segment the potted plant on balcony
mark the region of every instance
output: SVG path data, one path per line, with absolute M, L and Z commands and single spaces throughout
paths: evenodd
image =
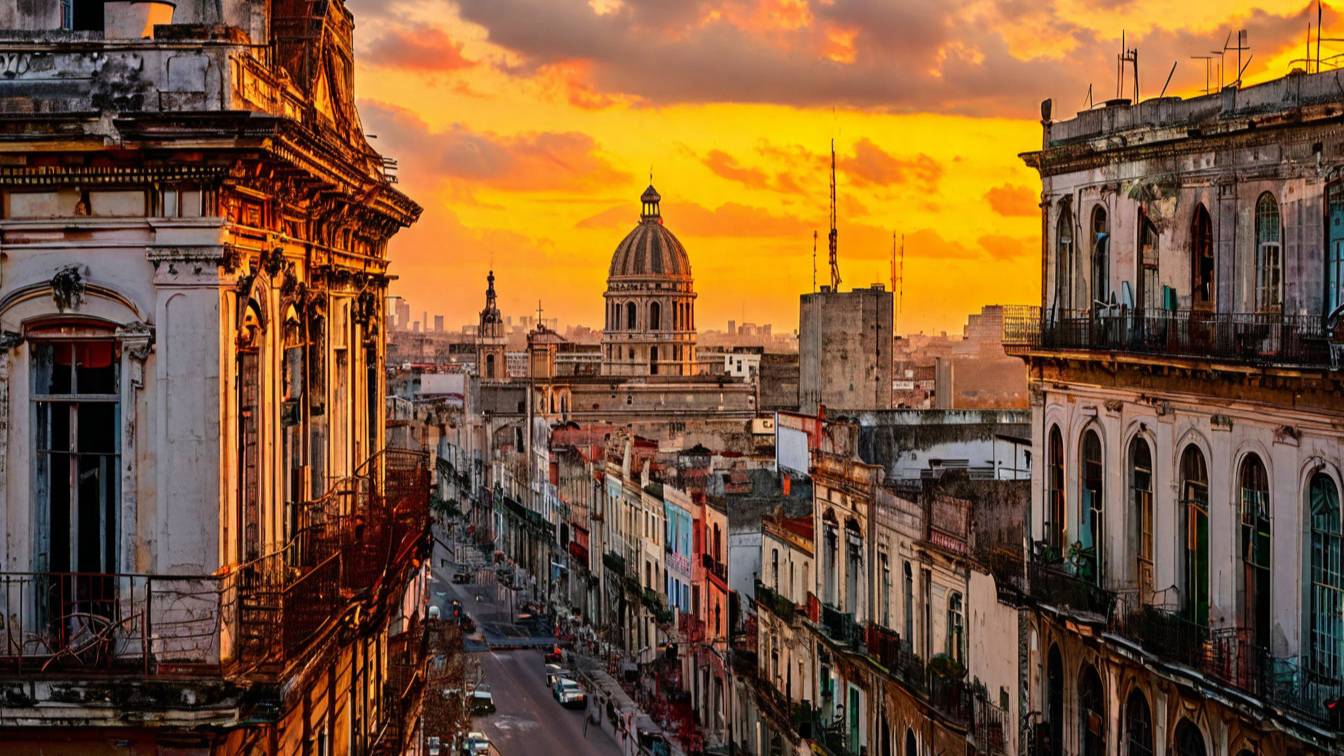
M 932 657 L 929 662 L 928 669 L 930 673 L 949 680 L 959 680 L 965 677 L 967 670 L 962 663 L 945 653 L 941 653 Z

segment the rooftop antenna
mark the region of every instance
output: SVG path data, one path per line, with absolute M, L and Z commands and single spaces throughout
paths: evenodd
M 1316 45 L 1316 72 L 1320 73 L 1320 46 L 1323 29 L 1323 15 L 1322 0 L 1318 0 L 1317 32 Z
M 841 283 L 838 265 L 838 241 L 836 201 L 836 164 L 834 138 L 831 142 L 830 208 L 830 229 L 828 237 L 831 284 L 832 291 L 839 292 Z
M 1250 50 L 1247 30 L 1241 29 L 1236 32 L 1237 36 L 1236 48 L 1228 48 L 1226 42 L 1224 47 L 1228 50 L 1235 50 L 1237 53 L 1237 77 L 1232 84 L 1240 88 L 1242 75 L 1250 63 L 1252 56 L 1248 56 L 1243 66 L 1241 52 Z
M 816 294 L 817 288 L 817 245 L 818 233 L 814 228 L 813 236 L 812 259 L 812 292 Z
M 1165 94 L 1176 69 L 1178 61 L 1174 60 L 1168 76 L 1159 95 L 1159 99 L 1165 96 Z
M 1089 85 L 1086 97 L 1086 105 L 1089 110 L 1094 107 L 1093 98 L 1093 86 L 1090 82 Z
M 897 234 L 893 231 L 893 245 L 891 265 L 892 266 L 891 275 L 895 308 L 893 322 L 893 334 L 895 334 L 900 315 L 903 286 L 904 240 L 904 235 L 900 234 L 899 254 L 897 250 Z
M 1138 55 L 1138 48 L 1131 49 L 1126 46 L 1126 33 L 1122 29 L 1122 40 L 1121 53 L 1117 57 L 1117 81 L 1116 100 L 1124 98 L 1125 68 L 1127 64 L 1132 64 L 1133 74 L 1133 103 L 1137 104 L 1139 100 Z
M 1193 59 L 1203 60 L 1205 63 L 1205 74 L 1206 80 L 1204 90 L 1205 95 L 1211 94 L 1210 84 L 1211 62 L 1214 58 L 1210 55 L 1202 55 L 1200 56 L 1189 56 Z

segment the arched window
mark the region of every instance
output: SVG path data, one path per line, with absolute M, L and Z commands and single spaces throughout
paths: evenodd
M 1325 283 L 1324 313 L 1329 314 L 1344 304 L 1344 182 L 1336 182 L 1331 184 L 1328 190 L 1328 239 L 1325 259 L 1326 267 L 1324 279 Z
M 1053 306 L 1061 315 L 1072 307 L 1071 294 L 1072 265 L 1074 248 L 1072 215 L 1067 205 L 1063 205 L 1060 210 L 1057 225 L 1055 272 L 1055 293 Z
M 626 305 L 626 324 L 627 330 L 636 330 L 637 310 L 635 302 L 628 302 Z
M 1175 756 L 1208 756 L 1203 736 L 1197 727 L 1187 719 L 1183 718 L 1177 725 L 1174 736 L 1174 746 Z
M 1054 549 L 1056 558 L 1060 557 L 1064 546 L 1066 523 L 1064 493 L 1064 452 L 1061 432 L 1058 426 L 1052 426 L 1049 435 L 1048 464 L 1048 508 L 1046 513 L 1045 532 L 1047 545 Z
M 1258 311 L 1277 312 L 1281 306 L 1281 221 L 1278 204 L 1273 195 L 1267 192 L 1260 196 L 1256 206 L 1256 276 L 1255 285 L 1256 297 L 1255 304 Z
M 1203 204 L 1199 204 L 1194 211 L 1191 230 L 1191 260 L 1192 264 L 1191 277 L 1192 305 L 1193 309 L 1208 310 L 1214 309 L 1215 287 L 1215 264 L 1211 218 Z
M 964 647 L 964 629 L 963 600 L 961 594 L 953 591 L 949 596 L 947 605 L 945 653 L 952 659 L 964 665 L 965 660 Z
M 1103 563 L 1103 476 L 1102 447 L 1100 437 L 1094 429 L 1089 429 L 1083 434 L 1080 476 L 1081 486 L 1079 506 L 1079 539 L 1082 549 L 1082 560 L 1077 566 L 1081 577 L 1095 582 L 1100 586 Z
M 650 348 L 650 373 L 653 375 L 657 375 L 659 370 L 658 354 L 658 347 L 655 346 Z
M 908 649 L 913 647 L 913 610 L 913 576 L 910 561 L 903 561 L 903 586 L 902 590 L 904 643 Z
M 1159 235 L 1156 227 L 1141 208 L 1139 212 L 1139 270 L 1137 303 L 1149 313 L 1156 313 L 1163 308 L 1162 293 L 1159 274 Z
M 1203 627 L 1208 626 L 1209 590 L 1208 490 L 1207 467 L 1203 453 L 1194 444 L 1187 446 L 1182 456 L 1180 485 L 1183 562 L 1181 590 L 1182 606 L 1186 619 Z
M 496 379 L 495 354 L 487 354 L 485 364 L 486 369 L 485 371 L 486 375 L 484 377 L 488 380 L 492 380 Z
M 1107 213 L 1104 206 L 1098 205 L 1093 209 L 1091 225 L 1092 261 L 1091 269 L 1092 275 L 1092 292 L 1093 306 L 1105 306 L 1109 295 L 1109 244 L 1110 238 Z
M 1142 692 L 1136 688 L 1129 695 L 1125 710 L 1125 756 L 1152 756 L 1154 749 L 1151 714 L 1147 701 Z
M 1310 512 L 1310 637 L 1305 645 L 1310 649 L 1309 666 L 1313 678 L 1328 683 L 1337 681 L 1344 671 L 1344 556 L 1344 535 L 1341 531 L 1340 495 L 1335 481 L 1323 472 L 1312 475 L 1308 492 Z
M 1064 752 L 1063 735 L 1064 701 L 1063 680 L 1063 668 L 1061 656 L 1057 646 L 1052 645 L 1048 651 L 1046 683 L 1046 720 L 1048 724 L 1050 752 L 1053 756 L 1062 756 Z
M 1151 453 L 1148 442 L 1137 435 L 1131 442 L 1129 458 L 1130 464 L 1130 481 L 1132 508 L 1132 531 L 1137 542 L 1134 549 L 1135 559 L 1135 575 L 1141 601 L 1146 601 L 1153 587 L 1153 486 Z
M 1265 466 L 1256 454 L 1248 454 L 1242 463 L 1239 474 L 1239 521 L 1241 568 L 1242 626 L 1249 631 L 1252 644 L 1259 648 L 1268 648 L 1270 624 L 1270 542 L 1269 487 Z
M 918 756 L 918 747 L 916 737 L 912 729 L 908 728 L 905 738 L 904 756 Z
M 649 316 L 649 330 L 661 330 L 661 305 L 657 302 L 650 303 Z
M 1101 681 L 1096 669 L 1090 664 L 1084 663 L 1080 671 L 1079 680 L 1079 730 L 1083 756 L 1103 756 L 1106 752 L 1105 738 L 1106 716 L 1105 698 Z

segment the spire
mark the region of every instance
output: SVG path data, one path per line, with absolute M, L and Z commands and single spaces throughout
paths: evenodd
M 487 306 L 492 305 L 495 300 L 496 295 L 494 285 L 495 278 L 492 270 L 490 270 L 487 277 L 488 285 L 486 294 L 487 298 Z
M 642 222 L 653 222 L 662 223 L 659 206 L 661 197 L 651 182 L 641 196 L 641 202 L 642 208 L 640 218 Z

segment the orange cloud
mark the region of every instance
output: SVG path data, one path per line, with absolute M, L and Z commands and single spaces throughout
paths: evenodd
M 761 187 L 767 184 L 769 180 L 768 176 L 763 170 L 744 166 L 735 158 L 724 151 L 715 149 L 710 151 L 703 160 L 704 164 L 714 173 L 722 177 L 748 185 Z
M 1009 260 L 1028 257 L 1038 252 L 1039 248 L 1034 240 L 1018 238 L 999 234 L 988 234 L 982 236 L 977 240 L 980 246 L 994 258 L 1001 260 Z
M 855 143 L 852 156 L 841 160 L 840 164 L 846 175 L 854 179 L 856 184 L 884 186 L 912 183 L 927 191 L 935 191 L 943 170 L 941 164 L 927 155 L 920 154 L 910 158 L 897 157 L 885 151 L 869 139 L 862 138 Z
M 1007 217 L 1030 217 L 1040 215 L 1038 194 L 1028 187 L 1010 184 L 1003 184 L 991 188 L 985 193 L 984 198 L 994 212 Z
M 432 27 L 414 28 L 398 28 L 380 36 L 372 42 L 365 57 L 375 65 L 421 72 L 451 72 L 475 66 L 476 62 L 464 57 L 460 44 L 450 37 L 444 30 Z

